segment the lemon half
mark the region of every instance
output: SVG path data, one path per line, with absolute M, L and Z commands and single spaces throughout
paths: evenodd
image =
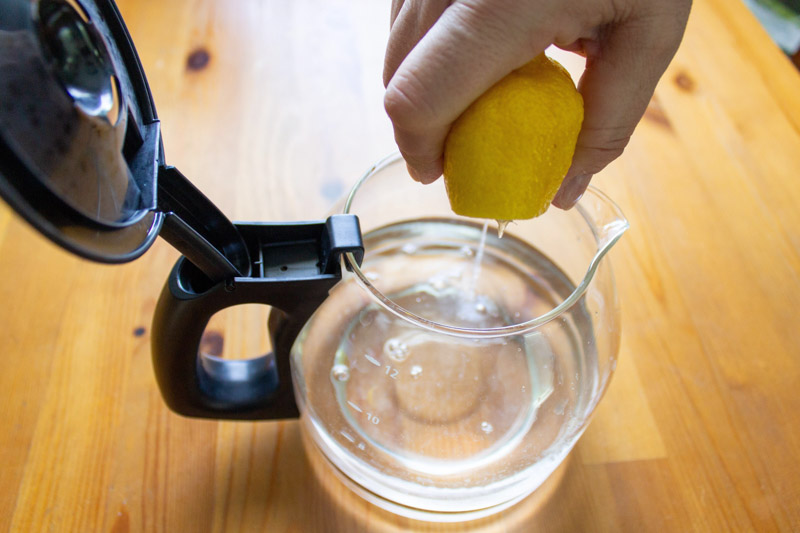
M 456 120 L 445 142 L 444 153 L 444 175 L 447 194 L 453 211 L 462 216 L 503 220 L 529 219 L 543 214 L 549 206 L 570 166 L 583 118 L 583 101 L 569 74 L 560 64 L 541 53 L 535 59 L 504 77 L 480 97 Z

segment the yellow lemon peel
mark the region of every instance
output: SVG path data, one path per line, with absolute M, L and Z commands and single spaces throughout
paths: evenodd
M 569 74 L 560 64 L 541 53 L 530 62 L 509 74 L 494 85 L 465 110 L 452 126 L 444 147 L 444 177 L 448 197 L 453 211 L 462 216 L 508 221 L 533 218 L 545 213 L 570 167 L 583 117 L 583 101 Z

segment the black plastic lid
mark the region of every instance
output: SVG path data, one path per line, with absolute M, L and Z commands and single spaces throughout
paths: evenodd
M 0 5 L 0 194 L 19 214 L 56 243 L 81 256 L 98 261 L 115 263 L 133 260 L 147 250 L 158 235 L 164 216 L 157 208 L 156 181 L 163 158 L 159 125 L 149 89 L 136 53 L 119 13 L 112 1 L 38 0 L 1 0 Z

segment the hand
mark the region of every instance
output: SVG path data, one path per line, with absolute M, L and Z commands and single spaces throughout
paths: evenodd
M 392 23 L 385 60 L 384 77 L 386 110 L 393 123 L 396 141 L 414 179 L 428 184 L 441 176 L 443 145 L 452 123 L 475 100 L 496 82 L 552 45 L 584 55 L 588 61 L 578 87 L 584 99 L 584 120 L 571 166 L 552 204 L 567 210 L 578 201 L 594 175 L 621 154 L 645 110 L 657 83 L 678 48 L 689 14 L 691 0 L 393 0 L 391 17 Z

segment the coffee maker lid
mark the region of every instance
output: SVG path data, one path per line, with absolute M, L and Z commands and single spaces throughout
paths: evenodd
M 160 132 L 152 97 L 135 50 L 116 6 L 109 0 L 4 0 L 0 5 L 0 194 L 18 213 L 49 238 L 70 251 L 93 260 L 114 263 L 130 261 L 146 251 L 159 233 L 164 215 L 157 208 L 157 175 L 164 158 Z

